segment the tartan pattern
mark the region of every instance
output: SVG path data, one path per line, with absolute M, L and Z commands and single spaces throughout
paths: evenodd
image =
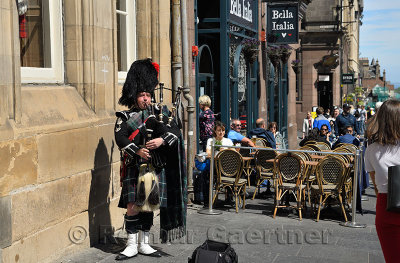
M 139 172 L 138 167 L 132 166 L 126 168 L 126 172 L 124 177 L 122 181 L 122 187 L 121 194 L 119 202 L 118 207 L 123 208 L 127 208 L 127 204 L 135 202 L 136 198 L 136 193 L 138 174 Z
M 128 126 L 132 128 L 133 131 L 137 130 L 138 128 L 142 126 L 145 121 L 150 115 L 150 113 L 148 109 L 147 109 L 136 112 L 130 113 L 130 117 L 129 118 L 126 122 Z M 164 116 L 169 117 L 169 111 L 167 107 L 165 106 L 163 106 L 162 111 Z
M 134 166 L 127 167 L 125 175 L 122 181 L 122 187 L 120 199 L 118 206 L 121 208 L 127 208 L 127 203 L 134 203 L 136 200 L 137 188 L 137 184 L 139 172 L 138 165 L 132 165 Z M 158 177 L 159 182 L 160 198 L 160 207 L 167 207 L 167 186 L 165 174 L 165 169 L 160 170 L 162 171 L 157 171 L 156 174 Z

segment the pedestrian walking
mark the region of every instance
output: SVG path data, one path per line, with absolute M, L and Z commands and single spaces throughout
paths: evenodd
M 307 112 L 306 118 L 303 121 L 303 134 L 302 139 L 303 139 L 308 136 L 313 127 L 314 119 L 312 117 L 311 112 Z
M 318 107 L 316 111 L 317 115 L 317 116 L 314 121 L 313 126 L 313 128 L 318 128 L 320 130 L 322 125 L 326 124 L 330 132 L 331 132 L 330 127 L 329 120 L 323 115 L 324 111 L 325 110 L 321 107 Z
M 340 135 L 340 132 L 344 130 L 346 126 L 352 126 L 355 130 L 357 135 L 358 133 L 359 135 L 359 131 L 356 125 L 356 118 L 350 112 L 351 107 L 350 106 L 349 104 L 343 104 L 343 112 L 337 116 L 335 126 L 335 135 L 338 136 Z
M 386 211 L 388 187 L 388 167 L 393 166 L 400 165 L 400 101 L 391 99 L 384 102 L 377 112 L 377 116 L 368 123 L 367 132 L 368 139 L 375 142 L 368 146 L 365 155 L 365 167 L 371 178 L 374 186 L 377 197 L 376 208 L 376 216 L 375 223 L 377 232 L 385 259 L 386 263 L 391 263 L 398 262 L 398 252 L 400 249 L 400 213 Z

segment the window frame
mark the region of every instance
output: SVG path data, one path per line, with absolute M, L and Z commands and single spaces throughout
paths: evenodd
M 25 84 L 32 83 L 64 83 L 64 56 L 63 29 L 63 25 L 62 18 L 63 20 L 62 4 L 62 0 L 47 0 L 48 8 L 43 8 L 44 11 L 49 11 L 44 14 L 49 16 L 49 25 L 44 25 L 49 26 L 50 30 L 50 37 L 45 37 L 50 39 L 50 54 L 51 66 L 50 68 L 28 67 L 21 67 L 21 83 Z M 49 54 L 45 54 L 46 58 Z
M 137 45 L 136 36 L 136 0 L 119 0 L 121 1 L 125 1 L 126 11 L 121 11 L 116 8 L 116 15 L 126 15 L 126 24 L 125 28 L 126 44 L 125 42 L 126 54 L 127 54 L 125 62 L 127 66 L 127 71 L 118 71 L 118 83 L 124 83 L 130 66 L 136 59 L 136 49 Z M 119 40 L 117 38 L 117 43 Z M 117 46 L 118 49 L 118 43 Z

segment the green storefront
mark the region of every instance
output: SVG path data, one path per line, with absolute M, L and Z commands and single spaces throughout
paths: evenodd
M 249 49 L 252 43 L 259 43 L 258 28 L 258 0 L 204 1 L 196 0 L 195 5 L 195 24 L 196 44 L 199 48 L 199 54 L 196 59 L 196 98 L 204 94 L 209 95 L 212 101 L 211 108 L 216 115 L 216 119 L 221 121 L 228 127 L 231 119 L 240 119 L 247 124 L 245 130 L 249 131 L 254 128 L 256 119 L 258 115 L 258 100 L 259 96 L 258 85 L 258 67 L 257 58 L 258 50 L 254 50 L 252 54 Z M 197 113 L 201 112 L 197 102 Z

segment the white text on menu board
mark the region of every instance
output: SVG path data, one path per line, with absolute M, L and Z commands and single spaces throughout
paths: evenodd
M 252 22 L 252 11 L 250 7 L 250 2 L 248 1 L 246 2 L 245 0 L 231 0 L 231 3 L 230 14 L 232 14 L 238 17 L 240 17 L 247 21 Z M 243 9 L 243 13 L 242 11 Z
M 286 19 L 293 18 L 293 13 L 288 10 L 282 10 L 281 12 L 277 10 L 273 10 L 272 13 L 272 30 L 294 30 L 294 26 L 293 24 L 286 21 L 283 21 L 283 23 L 274 22 L 273 20 L 280 19 Z

